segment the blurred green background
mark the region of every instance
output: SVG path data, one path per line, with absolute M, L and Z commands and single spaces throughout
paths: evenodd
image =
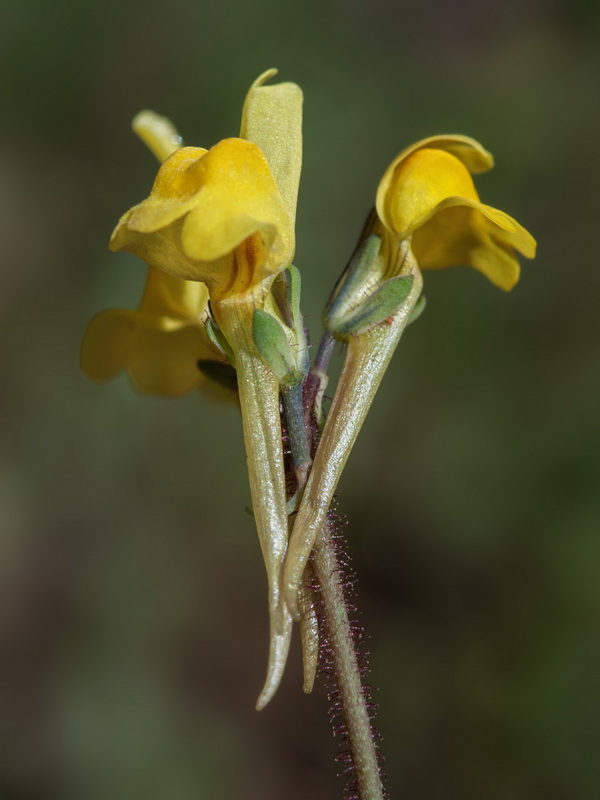
M 27 800 L 204 800 L 327 800 L 341 796 L 323 690 L 303 696 L 297 642 L 281 691 L 262 714 L 253 710 L 265 668 L 267 627 L 265 576 L 251 517 L 238 413 L 192 396 L 174 402 L 137 397 L 124 376 L 105 386 L 92 385 L 78 371 L 78 347 L 89 317 L 106 307 L 136 307 L 144 280 L 145 267 L 127 254 L 108 254 L 106 242 L 119 215 L 147 194 L 156 169 L 153 158 L 129 131 L 130 118 L 143 107 L 171 116 L 188 142 L 208 146 L 237 132 L 244 94 L 256 75 L 273 65 L 305 91 L 305 156 L 299 208 L 297 262 L 304 274 L 304 310 L 316 339 L 322 304 L 354 244 L 382 172 L 399 149 L 424 136 L 455 131 L 476 137 L 496 156 L 496 170 L 477 179 L 482 200 L 515 216 L 539 239 L 539 258 L 525 265 L 518 289 L 506 296 L 473 271 L 458 269 L 426 274 L 427 312 L 406 334 L 344 476 L 340 497 L 369 645 L 391 798 L 512 800 L 589 800 L 600 796 L 598 717 L 600 354 L 598 233 L 600 4 L 583 0 L 457 1 L 323 0 L 300 3 L 173 0 L 169 2 L 2 0 L 0 64 L 3 122 L 0 142 L 3 262 L 1 333 L 0 797 Z

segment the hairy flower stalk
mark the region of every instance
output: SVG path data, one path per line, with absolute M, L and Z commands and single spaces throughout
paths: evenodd
M 333 680 L 335 696 L 332 700 L 335 711 L 343 719 L 343 737 L 348 743 L 346 758 L 339 759 L 344 762 L 348 777 L 352 776 L 357 791 L 351 795 L 359 800 L 383 800 L 386 796 L 382 784 L 375 730 L 372 725 L 368 699 L 370 688 L 361 682 L 366 670 L 359 662 L 353 626 L 349 617 L 345 585 L 343 580 L 334 541 L 331 521 L 326 521 L 314 547 L 312 562 L 320 589 L 326 644 L 333 671 Z
M 367 668 L 359 660 L 355 631 L 349 616 L 347 589 L 334 540 L 334 524 L 330 512 L 317 537 L 299 594 L 300 625 L 303 631 L 304 671 L 304 691 L 311 691 L 316 667 L 316 647 L 320 636 L 322 653 L 326 651 L 328 664 L 322 666 L 323 671 L 329 671 L 335 697 L 335 713 L 343 719 L 343 740 L 347 742 L 348 749 L 344 755 L 344 777 L 350 779 L 351 797 L 361 800 L 383 800 L 386 796 L 382 784 L 376 742 L 377 735 L 372 725 L 368 699 L 369 688 L 361 683 Z M 305 382 L 306 414 L 304 419 L 294 411 L 285 419 L 292 464 L 305 459 L 307 453 L 316 449 L 319 437 L 316 403 L 320 403 L 320 394 L 314 388 L 325 376 L 333 341 L 326 335 L 323 339 L 314 366 Z M 297 488 L 299 494 L 303 487 L 300 483 Z M 314 569 L 315 579 L 310 576 Z

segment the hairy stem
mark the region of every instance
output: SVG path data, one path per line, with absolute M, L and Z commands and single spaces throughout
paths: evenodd
M 341 707 L 347 729 L 348 741 L 360 800 L 382 800 L 385 796 L 381 781 L 377 753 L 358 662 L 337 558 L 328 522 L 323 528 L 313 550 L 313 564 L 321 589 L 323 608 Z
M 340 569 L 329 523 L 325 522 L 315 543 L 313 554 L 313 563 L 322 603 L 322 611 L 339 697 L 340 709 L 344 719 L 351 759 L 350 764 L 356 777 L 359 800 L 384 800 L 385 796 L 381 780 L 373 729 L 371 724 L 364 687 L 361 682 L 361 671 L 357 656 Z M 284 401 L 284 409 L 293 464 L 303 461 L 307 452 L 314 449 L 316 442 L 315 430 L 306 427 L 304 420 L 293 407 L 288 415 L 288 407 Z M 326 366 L 333 348 L 333 339 L 328 336 L 319 352 Z M 310 691 L 315 674 L 307 669 L 305 659 L 305 691 Z M 308 394 L 313 404 L 319 401 L 319 390 Z M 305 479 L 298 485 L 298 492 L 303 492 Z M 313 409 L 307 406 L 308 418 L 312 415 Z M 300 453 L 294 452 L 298 446 Z

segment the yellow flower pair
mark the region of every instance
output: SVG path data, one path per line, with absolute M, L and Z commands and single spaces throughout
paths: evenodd
M 375 220 L 370 231 L 379 241 L 378 262 L 382 279 L 406 274 L 412 281 L 406 304 L 390 318 L 395 323 L 354 338 L 343 374 L 326 428 L 289 543 L 279 404 L 279 381 L 258 350 L 252 327 L 274 307 L 272 288 L 276 277 L 290 266 L 295 250 L 295 213 L 301 165 L 301 91 L 294 83 L 263 85 L 276 71 L 270 70 L 257 79 L 246 96 L 239 138 L 225 139 L 210 149 L 179 146 L 173 128 L 163 121 L 158 128 L 142 124 L 139 131 L 163 162 L 148 198 L 123 215 L 110 241 L 111 250 L 129 250 L 150 264 L 148 287 L 138 311 L 104 312 L 91 321 L 82 347 L 82 367 L 91 378 L 104 381 L 125 367 L 140 392 L 176 395 L 191 390 L 203 380 L 196 362 L 223 358 L 205 332 L 209 296 L 212 322 L 225 340 L 236 366 L 255 520 L 268 574 L 271 637 L 268 675 L 257 707 L 264 707 L 277 688 L 287 659 L 293 616 L 299 617 L 297 597 L 303 571 L 340 474 L 390 356 L 421 290 L 419 267 L 433 269 L 462 264 L 476 268 L 502 289 L 511 289 L 519 277 L 516 251 L 533 258 L 536 243 L 511 217 L 480 202 L 470 174 L 492 168 L 492 157 L 477 142 L 462 136 L 433 137 L 402 151 L 385 172 L 377 191 Z M 356 379 L 367 366 L 370 371 L 361 412 L 357 413 Z M 352 435 L 344 431 L 347 407 L 355 406 Z

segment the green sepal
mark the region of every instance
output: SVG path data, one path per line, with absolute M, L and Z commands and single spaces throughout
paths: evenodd
M 298 382 L 298 373 L 295 359 L 282 323 L 278 321 L 275 317 L 261 309 L 255 309 L 253 313 L 252 332 L 254 343 L 262 359 L 275 375 L 281 384 L 288 386 Z
M 358 248 L 338 281 L 326 306 L 326 319 L 334 319 L 344 317 L 347 312 L 355 308 L 363 297 L 369 293 L 369 285 L 373 283 L 373 272 L 377 265 L 381 242 L 381 237 L 377 235 L 371 235 L 365 239 Z
M 328 316 L 326 320 L 327 329 L 337 338 L 346 338 L 362 334 L 391 317 L 397 312 L 411 291 L 413 280 L 413 276 L 399 276 L 386 281 L 354 310 L 336 319 Z
M 304 319 L 300 307 L 301 285 L 301 278 L 300 271 L 293 265 L 289 265 L 288 270 L 290 277 L 290 305 L 291 305 L 293 328 L 296 334 L 298 370 L 304 375 L 308 372 L 309 364 L 309 357 L 308 348 L 304 331 Z
M 235 357 L 233 351 L 224 335 L 216 323 L 209 317 L 205 321 L 205 329 L 208 337 L 215 347 L 226 356 L 231 365 L 235 367 Z
M 293 328 L 293 318 L 290 306 L 289 297 L 289 287 L 286 272 L 285 270 L 277 274 L 271 286 L 271 297 L 275 304 L 277 311 L 283 321 L 289 328 Z

